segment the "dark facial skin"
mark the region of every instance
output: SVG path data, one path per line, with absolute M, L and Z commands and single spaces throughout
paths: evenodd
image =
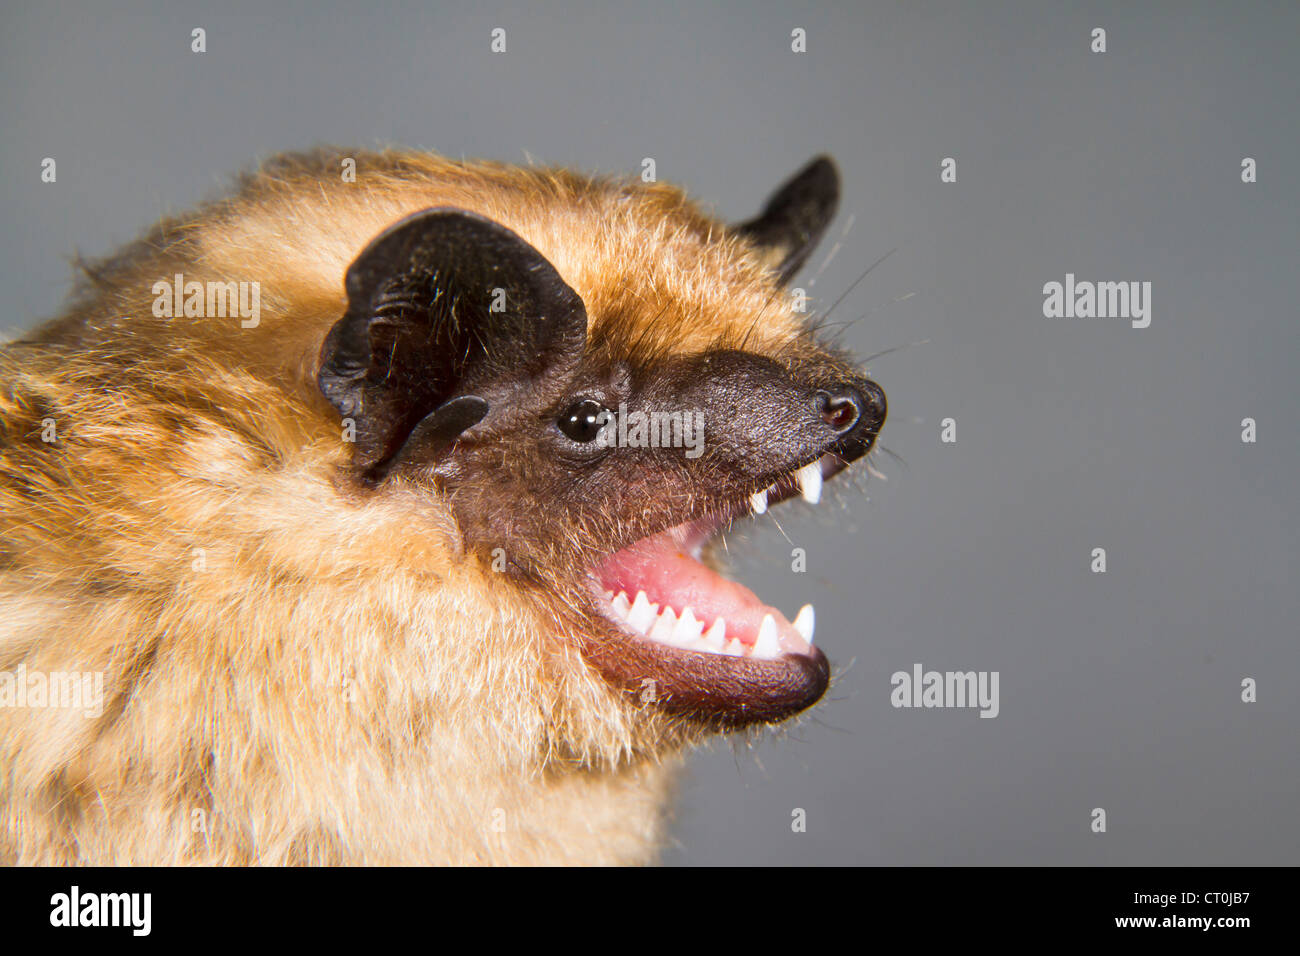
M 607 341 L 587 343 L 587 315 L 581 301 L 538 253 L 510 231 L 471 213 L 443 209 L 413 215 L 376 238 L 348 272 L 349 311 L 327 338 L 321 359 L 320 388 L 342 415 L 357 420 L 357 479 L 375 488 L 396 473 L 431 482 L 448 497 L 468 549 L 488 560 L 502 548 L 512 585 L 529 589 L 568 622 L 586 657 L 613 685 L 636 693 L 652 677 L 660 707 L 725 727 L 783 718 L 818 700 L 828 684 L 829 667 L 820 650 L 770 661 L 691 652 L 634 638 L 597 610 L 592 568 L 603 558 L 642 538 L 694 520 L 719 525 L 748 512 L 749 495 L 775 485 L 774 500 L 797 493 L 793 474 L 819 459 L 827 476 L 867 453 L 886 417 L 885 395 L 843 358 L 806 339 L 776 357 L 729 349 L 669 358 L 622 355 Z M 819 160 L 775 197 L 762 216 L 740 228 L 774 244 L 782 275 L 805 257 L 835 205 L 825 194 L 827 169 Z M 564 424 L 576 408 L 701 413 L 705 422 L 702 454 L 690 458 L 681 447 L 609 447 Z M 504 287 L 511 311 L 495 314 L 481 303 L 482 289 Z
M 819 364 L 801 363 L 805 377 L 797 378 L 771 358 L 734 351 L 720 351 L 662 363 L 634 371 L 581 367 L 546 403 L 516 392 L 509 400 L 510 413 L 499 417 L 492 411 L 456 439 L 454 453 L 435 463 L 420 459 L 402 465 L 433 477 L 449 492 L 469 546 L 488 552 L 501 546 L 519 571 L 536 574 L 548 565 L 581 566 L 648 535 L 690 520 L 732 514 L 754 494 L 828 453 L 847 463 L 866 453 L 885 418 L 884 395 L 872 381 L 853 374 L 828 355 Z M 611 409 L 700 412 L 705 423 L 702 453 L 692 459 L 680 448 L 616 447 L 571 439 L 559 427 L 565 411 L 583 400 L 593 400 Z

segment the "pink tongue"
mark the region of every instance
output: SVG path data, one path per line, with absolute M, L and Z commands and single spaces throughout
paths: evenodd
M 808 645 L 779 610 L 762 603 L 751 590 L 714 572 L 681 550 L 671 534 L 665 533 L 644 540 L 609 557 L 597 571 L 603 587 L 616 593 L 625 592 L 629 600 L 634 600 L 638 591 L 644 591 L 650 603 L 671 606 L 678 615 L 688 606 L 707 629 L 719 615 L 725 618 L 728 639 L 735 637 L 747 644 L 754 644 L 764 617 L 769 614 L 776 620 L 778 641 L 784 650 L 806 653 Z

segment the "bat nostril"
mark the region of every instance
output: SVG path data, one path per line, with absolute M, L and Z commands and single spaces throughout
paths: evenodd
M 845 389 L 834 394 L 820 390 L 815 397 L 815 406 L 822 420 L 839 434 L 843 434 L 854 428 L 862 414 L 862 400 L 853 390 Z

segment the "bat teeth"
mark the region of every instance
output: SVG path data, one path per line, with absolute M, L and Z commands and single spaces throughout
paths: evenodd
M 747 644 L 738 637 L 728 638 L 726 620 L 719 615 L 707 629 L 689 605 L 678 614 L 670 605 L 651 602 L 644 591 L 637 591 L 635 599 L 629 601 L 626 592 L 607 591 L 608 605 L 614 616 L 634 631 L 653 642 L 690 651 L 736 657 L 748 657 L 767 660 L 780 658 L 784 654 L 778 634 L 778 627 L 773 614 L 764 615 L 754 645 Z M 811 647 L 814 629 L 814 610 L 812 605 L 803 605 L 791 625 Z
M 726 623 L 724 617 L 717 617 L 705 633 L 701 624 L 701 634 L 692 644 L 690 649 L 706 653 L 735 656 L 743 656 L 745 652 L 745 647 L 739 640 L 734 638 L 729 643 L 726 638 Z
M 799 611 L 792 623 L 793 627 L 808 644 L 812 646 L 815 627 L 815 613 L 813 605 L 807 603 Z
M 631 606 L 627 619 L 627 623 L 640 634 L 645 635 L 649 632 L 656 619 L 659 605 L 650 603 L 644 591 L 638 591 L 635 599 Z
M 703 623 L 695 617 L 691 608 L 687 607 L 682 613 L 672 635 L 671 642 L 678 646 L 686 646 L 700 639 L 703 632 Z
M 775 623 L 770 614 L 765 618 L 760 635 L 760 645 L 751 646 L 736 638 L 728 639 L 725 618 L 718 616 L 707 629 L 691 607 L 685 607 L 679 616 L 672 607 L 651 602 L 643 591 L 638 591 L 635 598 L 629 602 L 626 592 L 607 591 L 606 596 L 613 615 L 648 640 L 686 650 L 736 657 L 780 657 L 780 649 L 776 639 Z
M 722 618 L 718 618 L 708 632 L 702 639 L 707 649 L 715 653 L 722 653 L 725 649 L 726 641 L 725 622 Z
M 797 473 L 797 479 L 803 499 L 810 504 L 817 504 L 821 496 L 823 481 L 820 460 L 811 463 L 799 469 Z
M 804 501 L 814 505 L 819 503 L 822 495 L 824 480 L 822 464 L 825 456 L 800 468 L 794 473 L 794 483 Z M 772 494 L 777 492 L 778 500 L 784 500 L 785 492 L 782 485 L 778 483 L 763 490 L 750 495 L 749 500 L 751 511 L 757 515 L 764 514 L 768 509 Z M 788 489 L 788 484 L 783 487 Z
M 781 650 L 777 635 L 777 629 L 774 616 L 768 613 L 763 618 L 755 644 L 752 652 L 754 657 L 769 659 L 781 656 Z
M 713 647 L 724 646 L 726 631 L 726 626 L 725 619 L 719 615 L 715 620 L 708 632 L 704 636 L 704 640 L 707 645 Z M 737 643 L 739 639 L 733 639 L 732 643 Z
M 665 605 L 646 636 L 652 640 L 661 643 L 673 643 L 673 636 L 678 622 L 674 610 L 670 607 Z
M 617 596 L 612 596 L 611 601 L 612 608 L 620 619 L 626 621 L 631 608 L 631 605 L 625 592 L 620 591 Z

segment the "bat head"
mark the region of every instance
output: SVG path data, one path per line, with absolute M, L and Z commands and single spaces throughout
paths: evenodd
M 805 261 L 836 211 L 839 179 L 831 161 L 817 158 L 777 191 L 758 218 L 734 227 L 680 220 L 643 238 L 652 245 L 625 276 L 610 262 L 596 278 L 571 263 L 555 264 L 516 232 L 480 213 L 443 205 L 409 214 L 373 239 L 346 271 L 347 312 L 328 333 L 320 357 L 318 388 L 356 433 L 349 473 L 357 485 L 380 495 L 393 482 L 416 484 L 440 496 L 454 513 L 462 548 L 555 619 L 563 636 L 616 692 L 640 706 L 707 727 L 731 728 L 783 719 L 813 704 L 827 689 L 830 665 L 812 639 L 811 608 L 790 619 L 711 567 L 709 545 L 728 525 L 798 495 L 815 502 L 824 482 L 870 451 L 886 416 L 885 394 L 843 355 L 820 344 L 791 307 L 785 285 Z M 716 292 L 703 299 L 694 293 L 702 282 Z

